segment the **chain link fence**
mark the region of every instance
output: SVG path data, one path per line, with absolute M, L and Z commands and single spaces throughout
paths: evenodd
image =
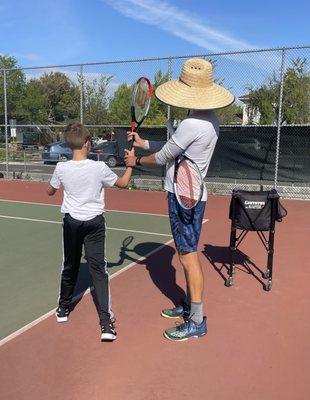
M 116 161 L 111 159 L 111 166 L 122 172 L 122 156 L 130 120 L 130 100 L 132 86 L 139 76 L 148 76 L 155 87 L 169 79 L 176 79 L 186 59 L 193 57 L 202 57 L 212 62 L 215 81 L 229 89 L 236 97 L 235 104 L 216 112 L 220 121 L 220 135 L 206 179 L 209 191 L 216 193 L 230 193 L 235 186 L 252 189 L 275 187 L 286 197 L 310 199 L 310 45 L 290 48 L 268 49 L 212 54 L 94 63 L 75 65 L 64 65 L 29 68 L 6 68 L 3 64 L 0 73 L 0 176 L 8 178 L 39 179 L 48 180 L 53 169 L 51 163 L 70 158 L 70 154 L 59 149 L 54 159 L 46 158 L 50 143 L 58 142 L 61 147 L 62 134 L 66 125 L 74 121 L 80 121 L 88 127 L 96 140 L 107 146 L 109 141 L 118 145 L 113 149 Z M 142 134 L 146 139 L 163 140 L 167 138 L 166 123 L 168 119 L 181 120 L 186 115 L 184 111 L 162 104 L 154 97 Z M 135 185 L 142 187 L 161 188 L 164 170 L 152 171 L 147 169 L 136 171 Z M 102 159 L 100 148 L 93 158 Z

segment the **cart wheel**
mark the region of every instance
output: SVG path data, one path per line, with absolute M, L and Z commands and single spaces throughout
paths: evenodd
M 270 291 L 272 286 L 272 282 L 270 281 L 268 281 L 264 286 L 264 290 L 266 291 Z
M 231 276 L 227 278 L 225 282 L 225 286 L 229 287 L 233 285 L 233 280 L 232 276 Z
M 268 279 L 270 276 L 270 271 L 268 268 L 266 271 L 262 273 L 262 277 L 266 279 Z

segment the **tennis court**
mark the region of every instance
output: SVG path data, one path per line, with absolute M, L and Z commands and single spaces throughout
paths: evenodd
M 57 324 L 53 312 L 57 300 L 61 259 L 61 216 L 59 209 L 61 193 L 54 198 L 47 198 L 44 184 L 2 181 L 0 185 L 1 261 L 1 286 L 0 297 L 1 339 L 0 356 L 2 368 L 0 383 L 1 398 L 8 400 L 43 399 L 131 399 L 136 400 L 205 398 L 214 399 L 307 399 L 310 392 L 308 373 L 310 369 L 310 354 L 309 336 L 310 332 L 308 284 L 310 276 L 308 265 L 308 250 L 310 202 L 284 201 L 289 213 L 287 219 L 276 227 L 274 282 L 271 292 L 264 292 L 261 271 L 265 268 L 266 256 L 257 238 L 252 235 L 243 245 L 234 284 L 231 288 L 224 287 L 224 278 L 227 274 L 230 222 L 228 218 L 229 197 L 210 196 L 205 216 L 199 250 L 206 277 L 205 306 L 209 321 L 209 332 L 205 338 L 179 343 L 164 340 L 162 333 L 172 322 L 160 317 L 160 310 L 178 299 L 184 287 L 183 275 L 171 240 L 164 193 L 111 190 L 107 191 L 107 251 L 111 278 L 113 309 L 116 315 L 117 342 L 109 344 L 100 342 L 96 312 L 91 295 L 86 291 L 91 284 L 87 269 L 86 261 L 82 258 L 76 305 L 67 324 Z M 81 300 L 78 294 L 86 294 Z

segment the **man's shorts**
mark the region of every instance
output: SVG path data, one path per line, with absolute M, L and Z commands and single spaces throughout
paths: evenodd
M 200 201 L 195 208 L 188 210 L 183 209 L 178 203 L 174 193 L 168 192 L 168 204 L 169 216 L 172 234 L 174 239 L 177 251 L 180 253 L 196 252 L 200 235 L 206 201 Z

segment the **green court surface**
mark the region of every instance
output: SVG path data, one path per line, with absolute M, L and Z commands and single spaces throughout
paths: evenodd
M 61 223 L 62 217 L 59 206 L 40 205 L 27 203 L 0 201 L 0 218 L 1 228 L 0 232 L 1 254 L 0 272 L 1 276 L 0 289 L 0 340 L 45 314 L 56 307 L 59 287 L 60 273 L 62 258 L 62 228 Z M 113 211 L 106 211 L 107 229 L 107 255 L 109 271 L 111 275 L 148 254 L 171 239 L 167 217 L 144 214 Z M 75 294 L 84 293 L 92 283 L 85 260 L 82 256 L 79 278 Z

